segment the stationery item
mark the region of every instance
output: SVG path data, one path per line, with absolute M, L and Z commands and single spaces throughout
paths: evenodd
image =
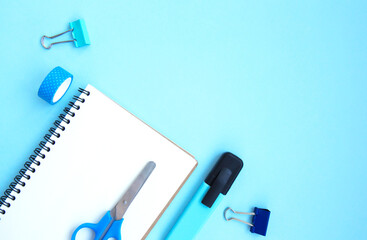
M 40 87 L 38 92 L 38 96 L 47 102 L 51 104 L 55 104 L 56 103 L 62 98 L 69 88 L 71 84 L 74 76 L 62 68 L 58 66 L 58 67 L 54 68 L 46 77 L 43 81 Z
M 264 209 L 255 207 L 253 212 L 251 213 L 234 211 L 233 209 L 228 207 L 224 212 L 224 216 L 227 221 L 233 220 L 241 222 L 246 224 L 250 226 L 250 230 L 252 233 L 256 233 L 261 235 L 266 236 L 267 229 L 270 215 L 270 211 L 268 209 Z M 252 221 L 252 223 L 250 223 L 240 219 L 232 217 L 227 218 L 228 211 L 230 211 L 233 213 L 238 214 L 251 215 L 253 216 Z
M 44 48 L 49 49 L 54 45 L 56 44 L 70 42 L 74 42 L 76 48 L 77 47 L 82 47 L 90 44 L 89 34 L 88 33 L 84 19 L 80 19 L 69 23 L 70 27 L 70 29 L 66 31 L 59 34 L 52 36 L 48 37 L 50 36 L 43 35 L 41 38 L 41 44 Z M 72 36 L 73 39 L 64 41 L 54 42 L 47 46 L 45 45 L 44 40 L 45 38 L 52 39 L 53 39 L 67 33 L 67 32 L 71 32 Z
M 150 161 L 154 161 L 156 166 L 149 179 L 131 204 L 124 216 L 124 223 L 120 233 L 124 239 L 132 240 L 145 238 L 196 166 L 197 162 L 194 157 L 123 108 L 89 84 L 85 89 L 79 89 L 81 94 L 75 96 L 69 107 L 66 108 L 44 139 L 36 149 L 4 194 L 0 199 L 0 231 L 1 239 L 34 239 L 41 240 L 46 239 L 61 240 L 70 239 L 75 228 L 83 222 L 98 222 L 103 216 L 103 212 L 98 209 L 111 209 L 121 196 L 121 192 L 125 192 L 144 166 Z
M 211 171 L 190 202 L 180 217 L 167 236 L 166 240 L 181 240 L 194 239 L 195 235 L 199 232 L 205 221 L 209 218 L 225 195 L 226 195 L 243 166 L 242 160 L 233 154 L 228 152 L 223 154 L 217 163 Z
M 74 240 L 78 232 L 83 228 L 88 228 L 93 230 L 95 234 L 95 240 L 100 240 L 98 239 L 107 240 L 112 237 L 117 240 L 121 240 L 121 226 L 124 219 L 123 218 L 124 215 L 131 203 L 146 181 L 156 166 L 154 162 L 149 161 L 142 171 L 130 186 L 126 192 L 111 211 L 108 211 L 100 221 L 98 224 L 85 223 L 79 226 L 74 232 L 71 239 Z

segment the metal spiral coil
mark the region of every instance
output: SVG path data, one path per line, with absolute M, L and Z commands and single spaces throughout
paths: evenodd
M 59 117 L 59 119 L 67 124 L 71 123 L 70 122 L 70 120 L 66 118 L 67 117 L 63 114 L 60 114 Z
M 56 141 L 50 138 L 53 136 L 60 139 L 61 134 L 56 131 L 59 129 L 64 132 L 66 128 L 63 124 L 70 124 L 71 120 L 67 116 L 75 117 L 75 113 L 74 110 L 78 110 L 81 108 L 80 103 L 84 103 L 86 100 L 80 96 L 84 95 L 89 96 L 90 92 L 84 89 L 80 88 L 77 90 L 82 94 L 79 96 L 75 95 L 73 98 L 74 102 L 69 102 L 67 107 L 63 110 L 65 114 L 59 114 L 59 119 L 54 122 L 54 126 L 49 129 L 49 133 L 44 135 L 44 141 L 39 142 L 39 147 L 35 148 L 34 152 L 24 164 L 24 168 L 20 169 L 19 174 L 15 176 L 14 181 L 10 183 L 9 187 L 5 190 L 2 196 L 0 196 L 0 216 L 6 214 L 5 208 L 11 207 L 11 201 L 16 201 L 16 194 L 20 193 L 22 188 L 26 186 L 26 182 L 30 180 L 32 174 L 36 172 L 36 168 L 42 164 L 38 159 L 45 159 L 46 155 L 43 151 L 50 152 L 51 149 L 47 144 L 55 145 Z M 76 102 L 79 102 L 77 105 Z
M 65 107 L 63 111 L 67 114 L 72 117 L 75 117 L 75 113 L 70 111 L 72 110 L 68 107 Z
M 73 102 L 69 102 L 69 104 L 68 105 L 73 108 L 77 110 L 81 109 L 79 108 L 81 107 Z

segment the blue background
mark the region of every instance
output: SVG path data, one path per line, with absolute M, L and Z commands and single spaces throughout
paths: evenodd
M 367 80 L 367 1 L 223 1 L 50 1 L 12 1 L 0 0 L 0 6 L 0 191 L 4 190 L 21 167 L 78 87 L 90 83 L 194 155 L 199 163 L 198 167 L 150 234 L 148 239 L 163 239 L 208 172 L 223 152 L 230 151 L 242 158 L 246 165 L 228 194 L 199 234 L 198 239 L 364 239 L 367 226 L 367 175 L 367 137 Z M 74 83 L 61 101 L 53 107 L 37 97 L 38 88 L 49 71 L 59 65 L 74 74 Z M 250 233 L 248 228 L 240 223 L 223 221 L 223 210 L 228 206 L 240 211 L 251 211 L 254 206 L 268 208 L 272 211 L 267 238 Z M 85 18 L 92 45 L 76 49 L 72 43 L 53 46 L 51 50 L 42 49 L 39 38 L 44 34 L 52 35 L 66 30 L 70 21 Z

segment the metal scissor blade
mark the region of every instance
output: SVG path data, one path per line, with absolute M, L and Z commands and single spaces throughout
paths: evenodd
M 156 165 L 153 161 L 149 161 L 144 168 L 139 174 L 122 197 L 111 211 L 111 216 L 116 220 L 121 220 L 123 217 L 126 211 L 135 197 L 149 177 L 151 173 L 154 169 Z

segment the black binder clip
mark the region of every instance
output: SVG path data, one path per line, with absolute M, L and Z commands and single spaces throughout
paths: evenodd
M 256 233 L 261 235 L 266 236 L 267 229 L 270 215 L 270 211 L 267 209 L 263 209 L 255 207 L 253 212 L 251 213 L 234 211 L 232 208 L 228 207 L 224 212 L 224 217 L 227 221 L 234 220 L 244 223 L 250 226 L 250 230 L 252 233 Z M 250 223 L 240 219 L 232 217 L 227 218 L 228 211 L 232 211 L 232 213 L 236 214 L 251 215 L 253 216 L 252 221 L 252 223 Z

